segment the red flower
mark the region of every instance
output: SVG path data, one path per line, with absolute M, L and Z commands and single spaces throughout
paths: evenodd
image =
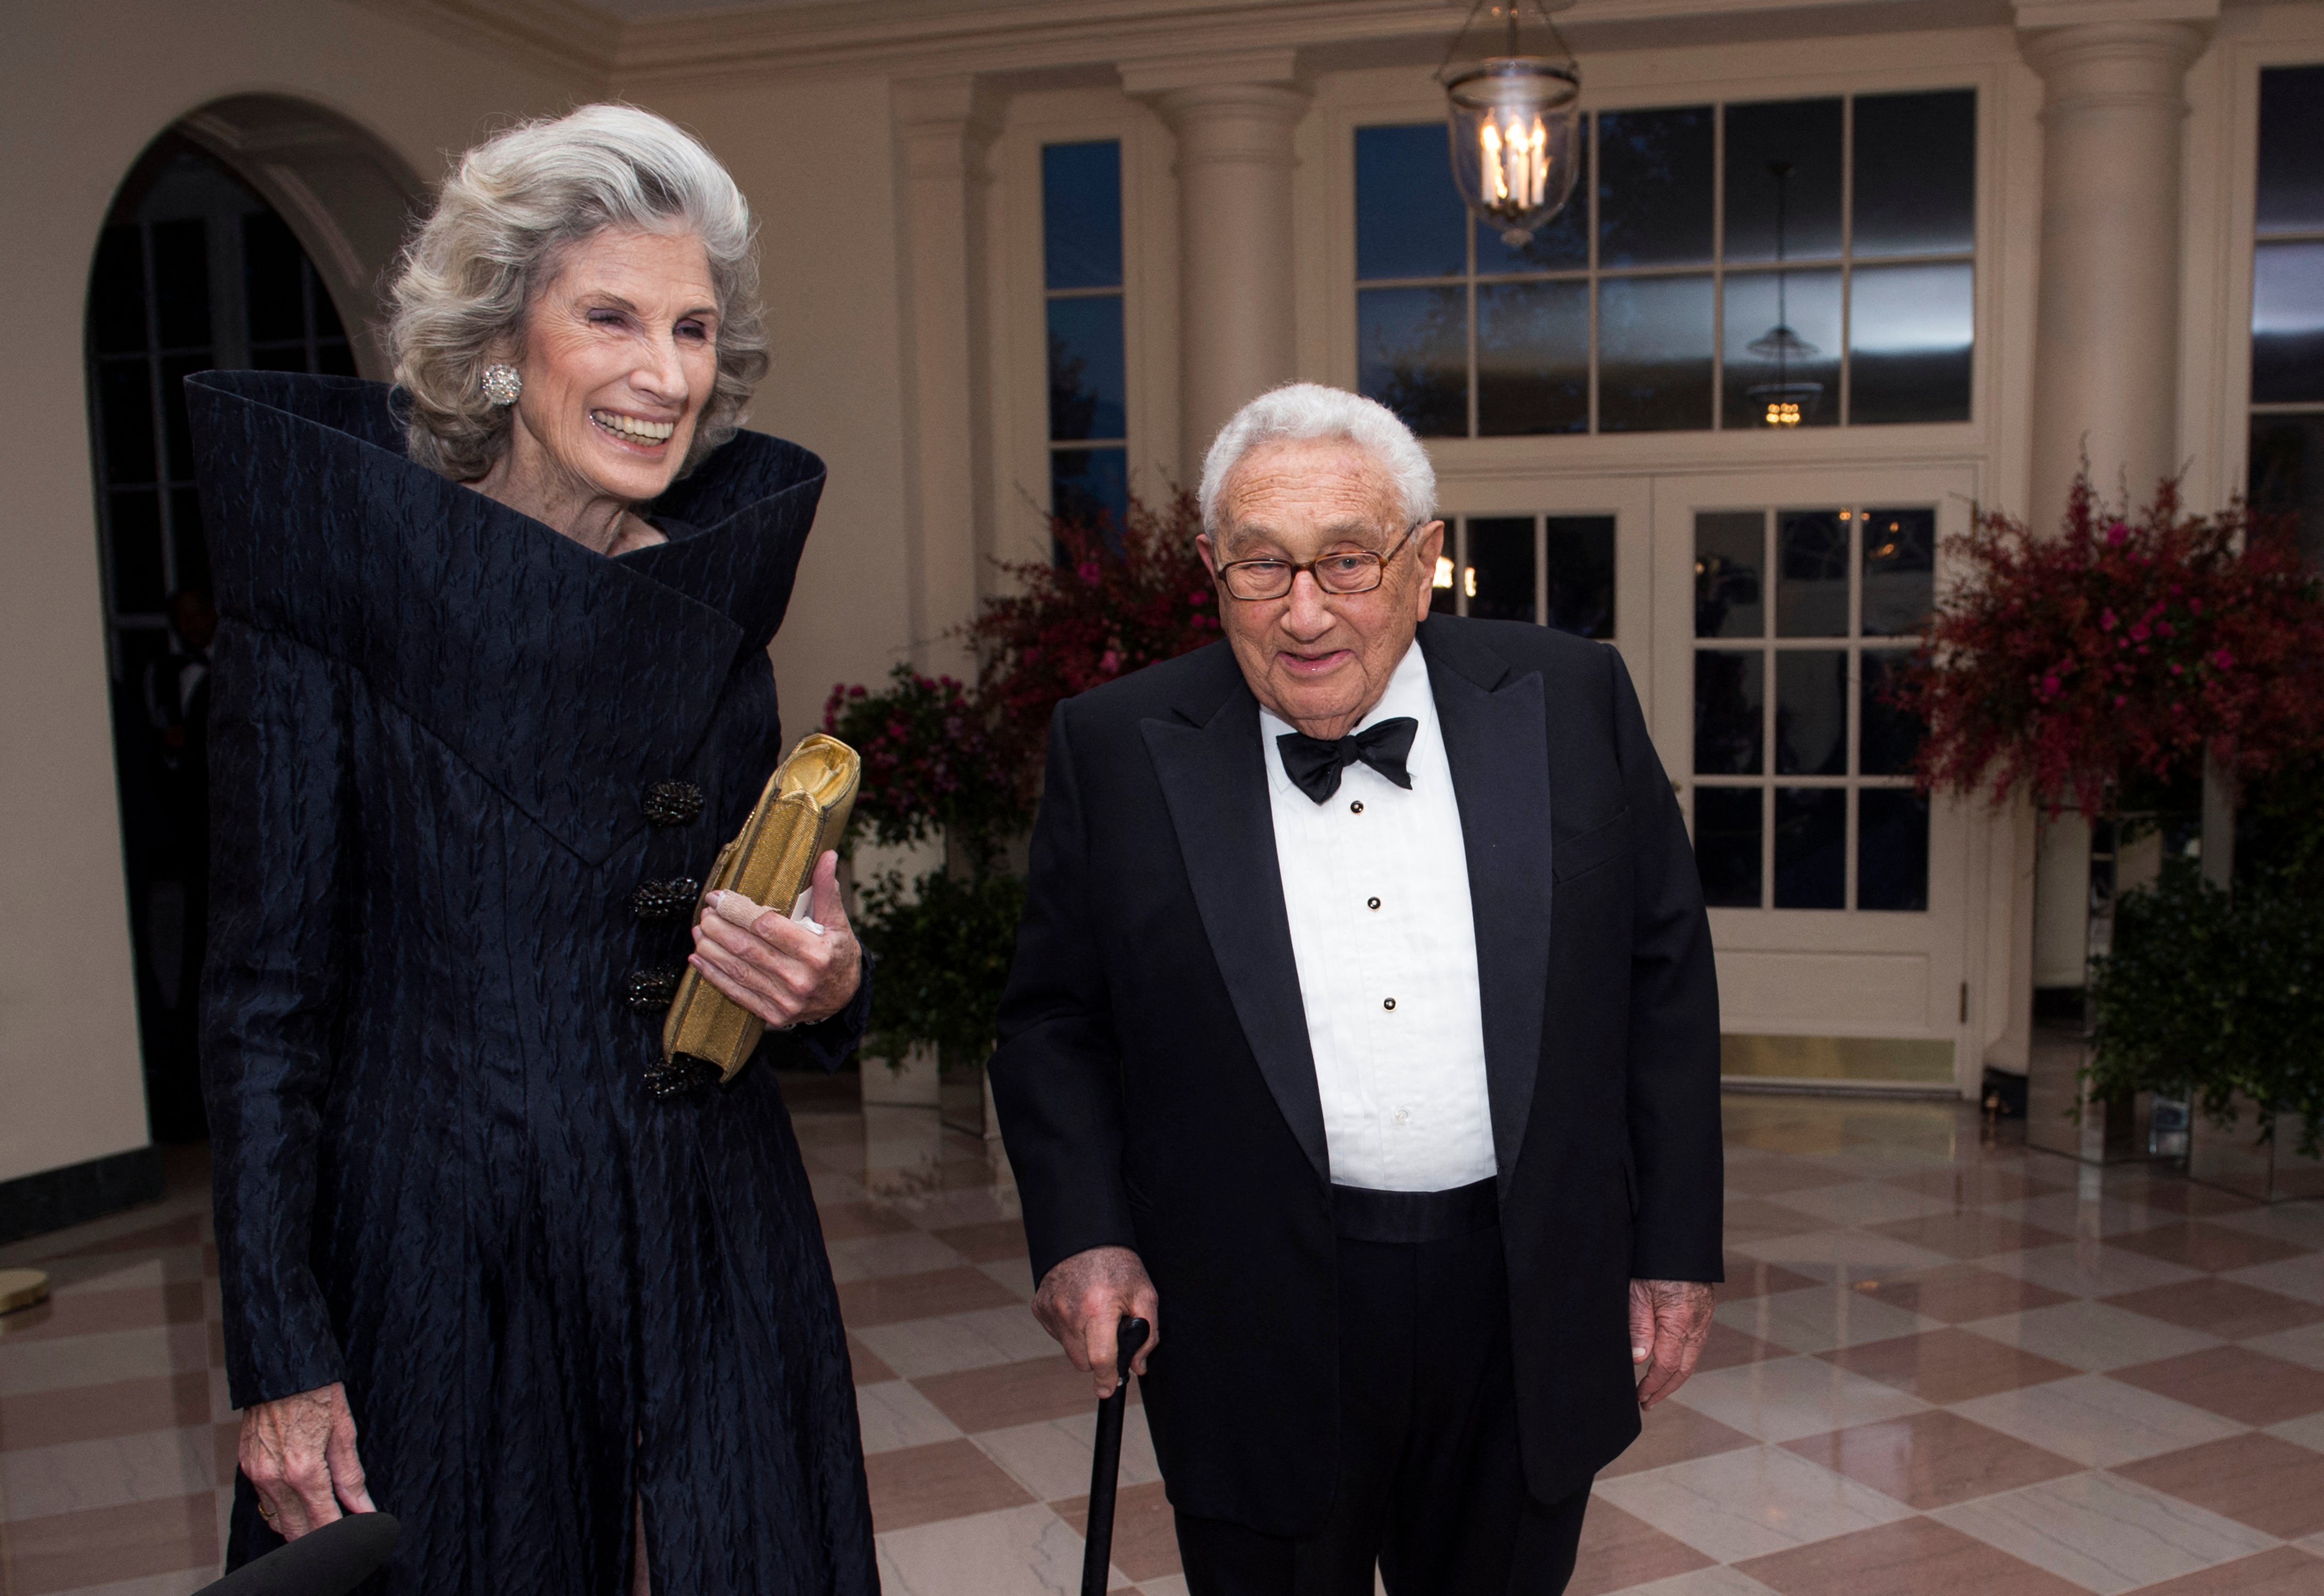
M 1923 787 L 1964 791 L 1987 786 L 1997 802 L 2022 785 L 2043 805 L 2104 810 L 2114 784 L 2136 770 L 2166 779 L 2198 769 L 2208 753 L 2243 777 L 2260 775 L 2289 757 L 2324 747 L 2324 587 L 2301 564 L 2287 528 L 2236 507 L 2212 518 L 2183 514 L 2172 483 L 2138 518 L 2102 512 L 2086 478 L 2076 483 L 2060 536 L 2036 538 L 2024 524 L 1987 512 L 1945 552 L 1960 575 L 1932 619 L 1923 650 L 1892 699 L 1929 727 L 1915 764 Z

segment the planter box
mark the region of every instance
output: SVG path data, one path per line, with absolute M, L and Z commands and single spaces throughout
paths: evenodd
M 866 1055 L 861 1059 L 862 1102 L 867 1105 L 907 1106 L 934 1108 L 941 1106 L 941 1075 L 935 1049 L 917 1047 L 903 1060 L 895 1063 Z
M 2189 1176 L 2264 1203 L 2324 1197 L 2324 1159 L 2302 1158 L 2297 1150 L 2304 1121 L 2297 1114 L 2279 1113 L 2272 1140 L 2261 1142 L 2256 1105 L 2239 1095 L 2235 1101 L 2236 1118 L 2229 1126 L 2219 1127 L 2199 1111 L 2193 1114 L 2190 1130 Z
M 2078 1030 L 2040 1025 L 2033 1034 L 2027 1080 L 2026 1139 L 2028 1146 L 2099 1165 L 2144 1159 L 2148 1157 L 2147 1095 L 2116 1102 L 2089 1098 L 2080 1073 L 2089 1061 L 2087 1043 Z

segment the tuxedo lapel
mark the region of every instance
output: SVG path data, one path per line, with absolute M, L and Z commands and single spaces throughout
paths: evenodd
M 1507 662 L 1462 627 L 1432 618 L 1419 629 L 1460 812 L 1475 929 L 1488 1086 L 1499 1172 L 1506 1188 L 1520 1149 L 1539 1068 L 1549 954 L 1552 882 L 1550 794 L 1544 685 L 1538 673 L 1513 675 Z
M 1257 702 L 1241 682 L 1230 651 L 1221 649 L 1224 669 L 1232 676 L 1215 706 L 1181 706 L 1179 720 L 1146 719 L 1140 726 L 1164 792 L 1202 922 L 1250 1049 L 1285 1119 L 1321 1180 L 1329 1181 L 1329 1163 L 1320 1099 L 1276 850 Z

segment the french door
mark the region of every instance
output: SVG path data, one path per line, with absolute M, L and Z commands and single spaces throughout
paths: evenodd
M 1652 483 L 1652 726 L 1691 826 L 1718 954 L 1727 1075 L 1882 1086 L 1957 1086 L 1977 1078 L 1963 955 L 1970 812 L 1914 792 L 1908 770 L 1918 729 L 1888 698 L 1932 601 L 1942 540 L 1967 529 L 1976 482 L 1967 466 L 1665 475 Z

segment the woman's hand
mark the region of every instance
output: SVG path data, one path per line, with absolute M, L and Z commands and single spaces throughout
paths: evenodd
M 288 1541 L 349 1513 L 374 1512 L 356 1450 L 356 1429 L 341 1384 L 337 1383 L 251 1407 L 242 1414 L 237 1465 L 256 1489 L 262 1517 Z
M 774 1029 L 815 1023 L 841 1011 L 853 998 L 861 983 L 862 952 L 848 921 L 836 881 L 836 853 L 826 852 L 817 863 L 812 881 L 809 911 L 812 924 L 793 922 L 782 909 L 759 905 L 736 891 L 710 893 L 693 934 L 696 950 L 689 962 L 720 992 Z

